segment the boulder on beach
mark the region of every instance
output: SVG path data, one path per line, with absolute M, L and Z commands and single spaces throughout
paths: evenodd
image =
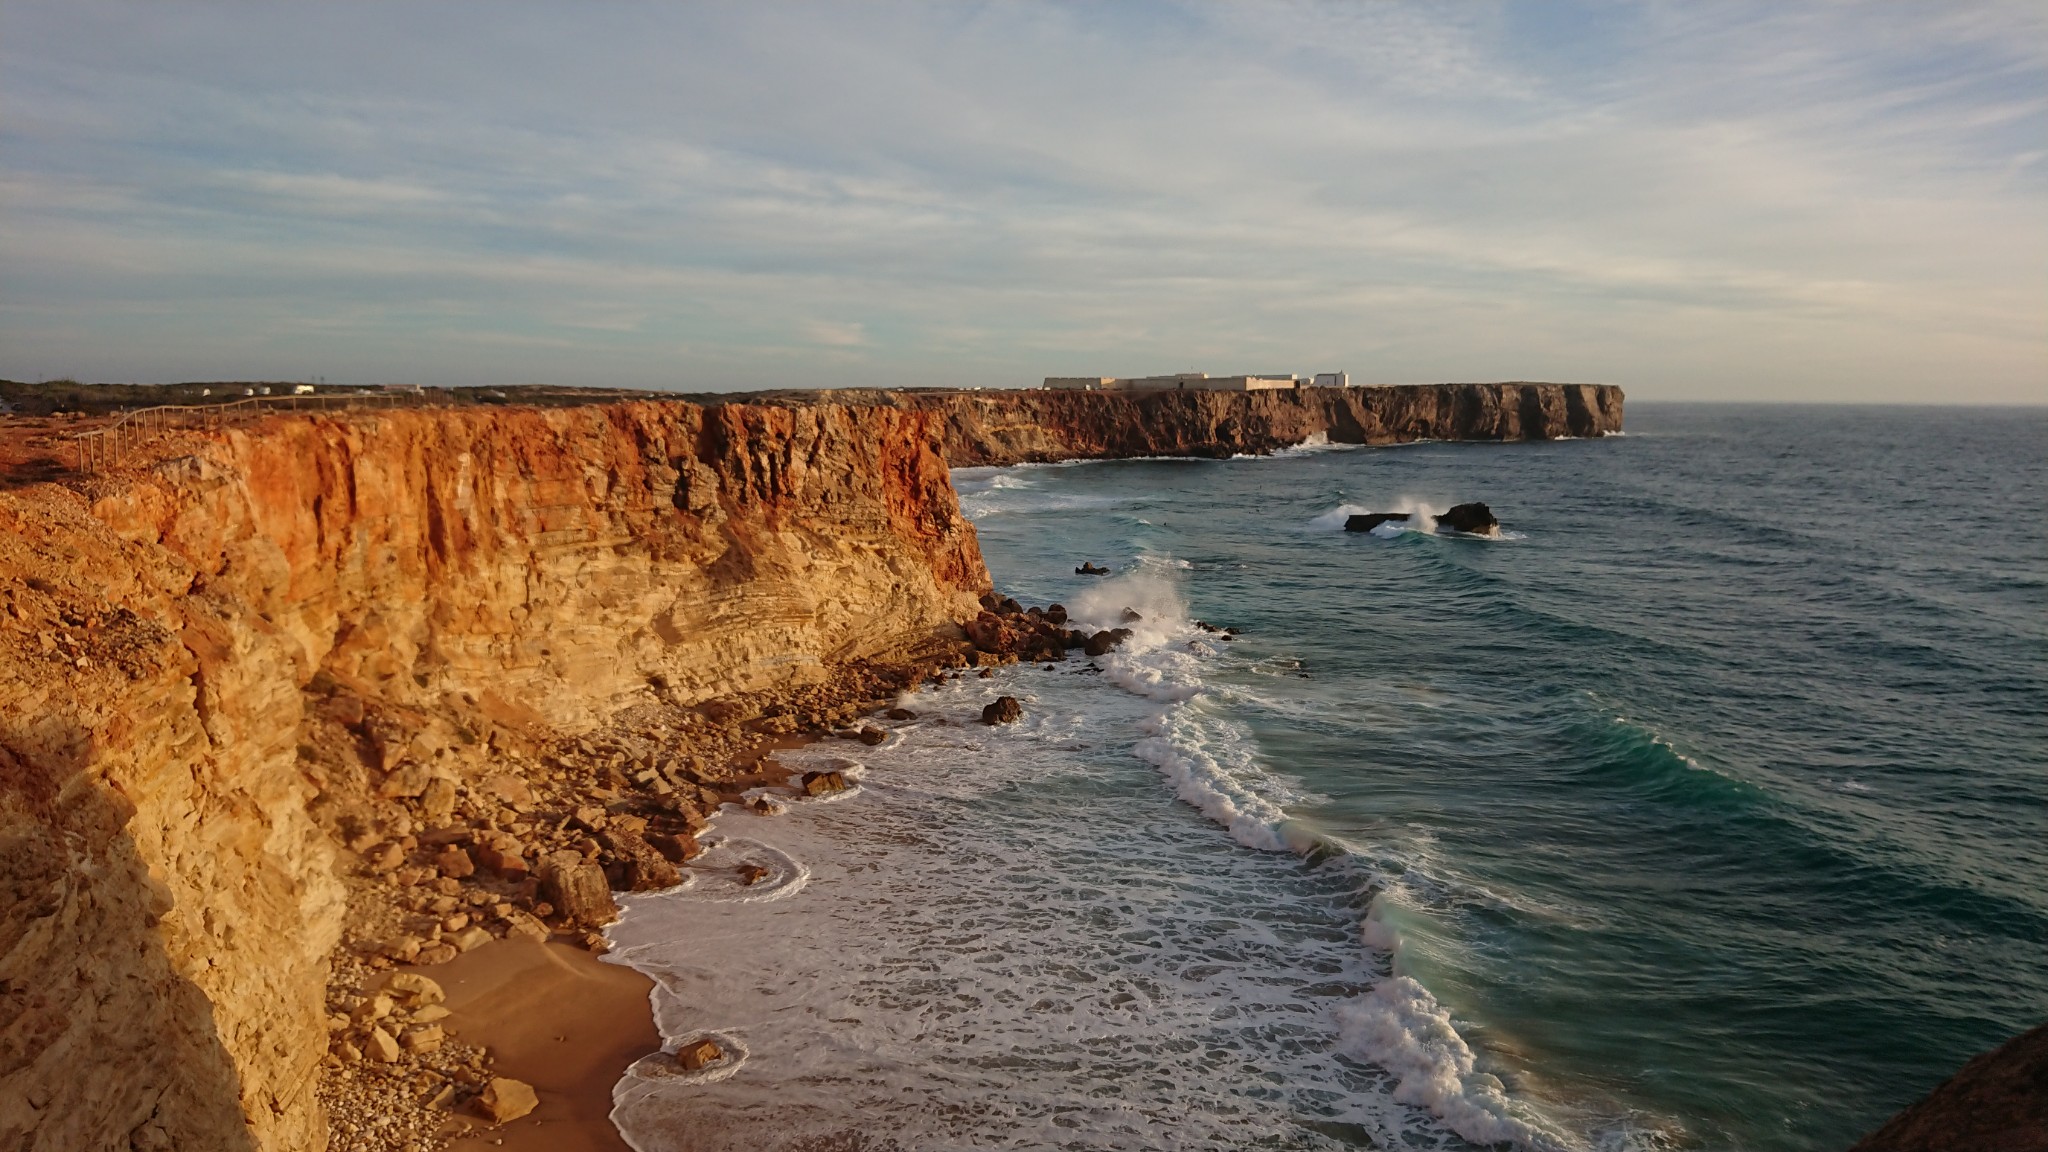
M 601 927 L 617 919 L 617 909 L 612 897 L 609 881 L 600 867 L 573 850 L 562 850 L 543 857 L 537 870 L 542 892 L 557 911 L 573 925 L 590 928 Z
M 524 1116 L 533 1111 L 538 1102 L 534 1088 L 523 1082 L 505 1077 L 494 1077 L 488 1083 L 483 1093 L 476 1098 L 476 1106 L 481 1115 L 493 1124 L 503 1124 Z
M 1064 625 L 1068 619 L 1067 609 L 1061 604 L 1055 603 L 1048 606 L 1045 610 L 1044 617 L 1046 621 L 1054 625 Z
M 996 725 L 1016 722 L 1022 718 L 1023 712 L 1021 705 L 1014 697 L 1004 696 L 984 707 L 981 717 L 982 724 Z

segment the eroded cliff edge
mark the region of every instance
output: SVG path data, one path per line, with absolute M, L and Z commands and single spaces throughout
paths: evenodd
M 791 402 L 885 404 L 932 412 L 943 417 L 943 452 L 953 466 L 1164 456 L 1224 457 L 1268 453 L 1321 436 L 1334 444 L 1386 444 L 1428 440 L 1508 441 L 1598 437 L 1623 431 L 1624 393 L 1614 385 L 1509 382 L 1344 388 L 1306 388 L 1245 393 L 1201 391 L 1095 392 L 1030 389 L 951 392 L 826 392 L 782 394 Z
M 971 527 L 958 515 L 933 414 L 905 409 L 645 403 L 553 409 L 458 409 L 272 418 L 224 433 L 171 432 L 113 476 L 0 491 L 0 1145 L 18 1149 L 323 1148 L 328 1135 L 313 1088 L 329 1043 L 323 992 L 344 909 L 334 841 L 313 819 L 324 777 L 302 761 L 309 684 L 340 685 L 375 708 L 455 716 L 478 761 L 517 730 L 579 731 L 650 695 L 675 706 L 829 678 L 846 665 L 911 661 L 949 650 L 989 583 Z
M 1147 455 L 1225 456 L 1274 450 L 1319 436 L 1350 443 L 1604 435 L 1621 427 L 1618 388 L 1515 384 L 1260 393 L 838 392 L 744 404 L 653 402 L 544 408 L 482 406 L 267 419 L 223 432 L 168 432 L 110 475 L 0 489 L 0 1145 L 32 1149 L 321 1149 L 328 1141 L 315 1086 L 331 1047 L 327 981 L 334 958 L 407 955 L 369 938 L 337 953 L 349 892 L 386 884 L 416 894 L 429 799 L 392 783 L 410 772 L 455 782 L 472 850 L 560 844 L 571 829 L 519 831 L 529 813 L 500 808 L 490 773 L 510 762 L 617 778 L 629 742 L 594 740 L 566 758 L 552 736 L 591 732 L 638 706 L 686 709 L 718 699 L 744 719 L 748 693 L 836 681 L 847 669 L 910 669 L 962 659 L 956 625 L 974 621 L 989 580 L 946 466 Z M 815 729 L 870 701 L 857 684 L 762 722 Z M 721 780 L 678 788 L 715 805 Z

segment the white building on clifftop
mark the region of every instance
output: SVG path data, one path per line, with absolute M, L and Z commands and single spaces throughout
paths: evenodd
M 1091 377 L 1045 377 L 1044 388 L 1061 390 L 1118 391 L 1204 390 L 1245 392 L 1315 387 L 1349 387 L 1348 372 L 1317 373 L 1314 377 L 1258 374 L 1212 377 L 1204 373 L 1183 373 L 1133 378 Z

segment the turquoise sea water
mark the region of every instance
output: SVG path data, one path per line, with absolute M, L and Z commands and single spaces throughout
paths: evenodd
M 1594 441 L 1296 451 L 1260 460 L 1111 462 L 956 473 L 1000 590 L 1033 604 L 1057 600 L 1108 624 L 1130 606 L 1147 617 L 1128 652 L 961 682 L 905 700 L 920 716 L 864 761 L 859 793 L 769 819 L 727 814 L 700 876 L 682 891 L 632 900 L 618 955 L 658 976 L 664 1032 L 725 1035 L 747 1058 L 710 1079 L 631 1075 L 618 1091 L 621 1127 L 644 1149 L 739 1146 L 774 1131 L 785 1147 L 1434 1147 L 1839 1149 L 1982 1050 L 2048 1015 L 2048 415 L 2008 411 L 1632 405 L 1627 436 Z M 1445 506 L 1489 502 L 1507 530 L 1503 540 L 1340 531 L 1346 511 Z M 995 731 L 970 722 L 998 692 L 1025 699 L 1026 723 Z M 775 881 L 741 892 L 712 869 L 744 858 L 771 864 Z M 1195 617 L 1243 630 L 1227 644 L 1191 625 Z M 1120 571 L 1098 582 L 1071 573 L 1084 558 Z

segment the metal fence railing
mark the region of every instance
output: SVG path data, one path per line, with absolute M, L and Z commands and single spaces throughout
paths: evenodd
M 337 408 L 421 406 L 435 403 L 440 397 L 424 391 L 391 391 L 248 397 L 218 404 L 196 405 L 164 405 L 127 411 L 109 424 L 74 435 L 80 473 L 98 473 L 116 466 L 126 454 L 147 440 L 170 428 L 193 428 L 218 429 L 230 421 L 275 410 L 329 410 Z

